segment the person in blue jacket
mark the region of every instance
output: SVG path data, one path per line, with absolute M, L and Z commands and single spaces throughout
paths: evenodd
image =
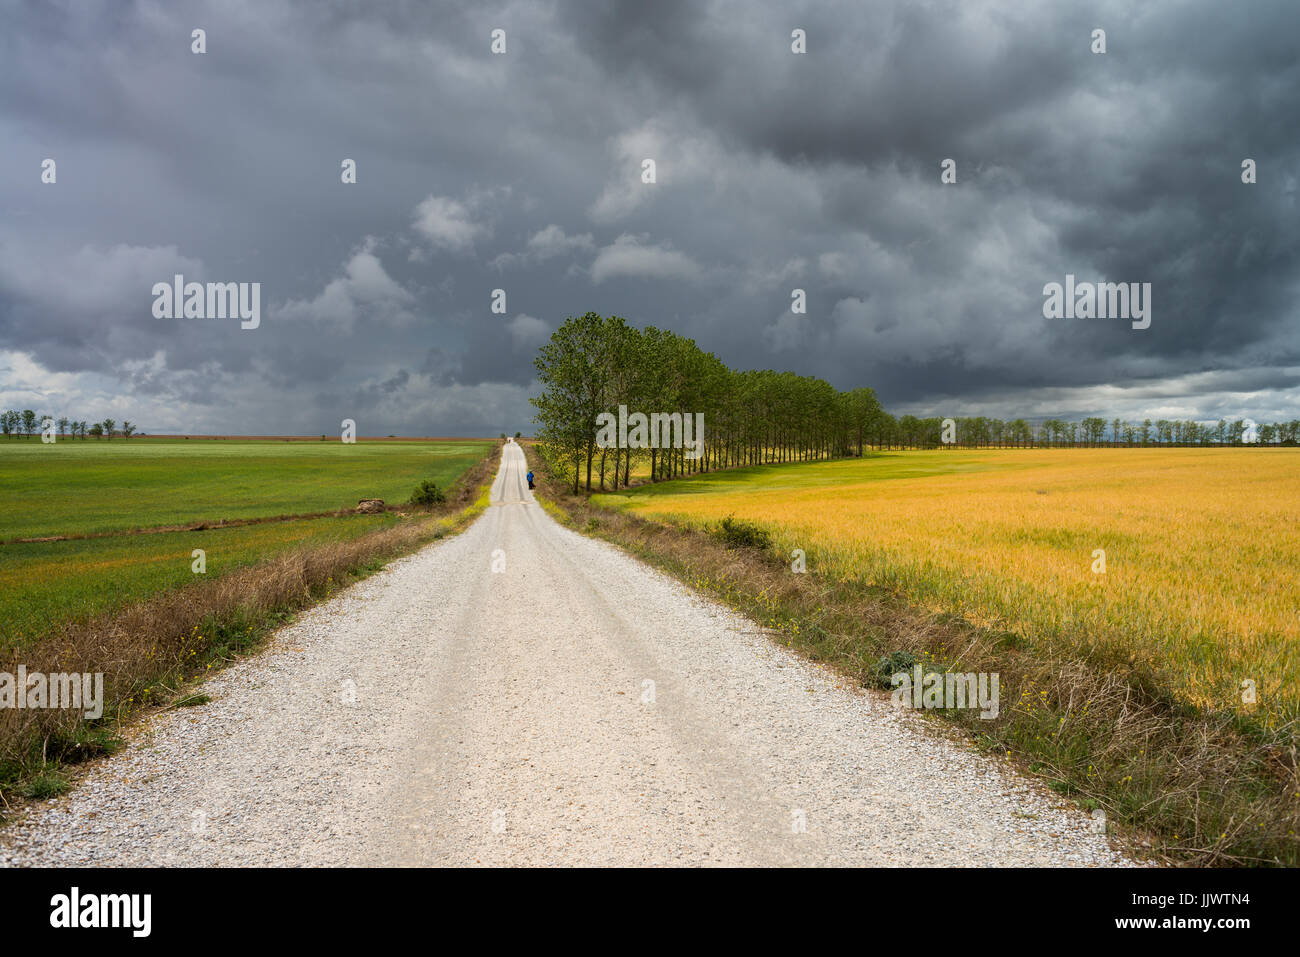
M 527 475 L 528 486 L 530 490 L 535 488 L 534 481 L 534 473 L 530 470 Z

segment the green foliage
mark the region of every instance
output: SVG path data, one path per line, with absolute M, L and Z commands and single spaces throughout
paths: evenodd
M 58 796 L 66 792 L 72 785 L 66 773 L 53 769 L 47 769 L 29 776 L 24 782 L 20 790 L 22 796 L 32 799 L 46 799 Z
M 730 516 L 723 519 L 714 530 L 714 535 L 731 548 L 745 547 L 766 550 L 772 546 L 772 536 L 768 531 L 755 523 L 737 520 Z
M 544 392 L 533 398 L 543 456 L 557 474 L 571 480 L 574 492 L 592 489 L 592 476 L 603 464 L 614 489 L 630 483 L 632 461 L 648 465 L 652 481 L 740 465 L 825 459 L 853 454 L 880 432 L 886 419 L 872 390 L 864 388 L 842 394 L 820 379 L 770 371 L 736 372 L 683 336 L 653 327 L 636 329 L 619 317 L 591 313 L 568 318 L 541 349 L 534 363 Z M 599 447 L 596 437 L 606 415 L 617 416 L 620 406 L 645 416 L 678 416 L 677 433 L 650 438 L 656 422 L 646 421 L 645 448 Z M 699 447 L 684 449 L 680 418 L 703 416 L 703 433 Z
M 945 664 L 931 657 L 923 660 L 908 650 L 896 650 L 879 658 L 871 669 L 871 676 L 881 688 L 891 689 L 895 687 L 892 681 L 893 676 L 900 673 L 911 673 L 917 664 L 923 665 L 923 675 L 946 673 L 948 669 Z
M 872 676 L 880 687 L 888 689 L 893 687 L 892 678 L 897 673 L 910 673 L 919 660 L 916 655 L 909 651 L 903 650 L 896 650 L 878 659 L 871 672 Z
M 114 733 L 114 729 L 99 722 L 83 721 L 75 725 L 70 730 L 57 732 L 43 742 L 42 753 L 43 759 L 65 763 L 74 763 L 114 753 L 124 747 L 125 742 Z
M 409 500 L 411 505 L 432 505 L 441 504 L 446 501 L 445 493 L 441 491 L 436 483 L 429 480 L 424 480 L 414 490 Z

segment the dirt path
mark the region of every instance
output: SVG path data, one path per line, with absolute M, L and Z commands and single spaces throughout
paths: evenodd
M 162 714 L 136 735 L 127 751 L 100 764 L 74 792 L 35 811 L 3 835 L 0 862 L 11 864 L 759 864 L 1001 865 L 1122 863 L 1084 813 L 1005 771 L 994 761 L 938 738 L 914 715 L 893 711 L 887 696 L 860 691 L 779 647 L 754 625 L 611 547 L 560 527 L 531 499 L 521 450 L 507 444 L 488 511 L 462 535 L 425 548 L 307 613 L 277 635 L 267 650 L 208 681 L 209 705 Z

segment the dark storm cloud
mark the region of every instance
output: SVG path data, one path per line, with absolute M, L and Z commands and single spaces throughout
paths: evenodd
M 1059 243 L 1058 268 L 1026 270 L 1023 288 L 1036 296 L 1043 283 L 1075 271 L 1081 279 L 1150 280 L 1158 289 L 1160 322 L 1137 340 L 1117 329 L 1035 330 L 1071 359 L 1030 366 L 1009 363 L 993 374 L 956 356 L 891 356 L 873 379 L 895 394 L 972 394 L 991 387 L 1106 381 L 1107 366 L 1130 357 L 1166 356 L 1173 372 L 1203 356 L 1227 363 L 1249 343 L 1280 337 L 1281 361 L 1296 361 L 1294 286 L 1299 250 L 1294 185 L 1300 137 L 1286 117 L 1300 105 L 1294 41 L 1300 17 L 1294 4 L 1278 2 L 1241 9 L 1220 5 L 1103 5 L 1092 11 L 1021 5 L 992 16 L 985 4 L 860 5 L 852 11 L 789 10 L 782 26 L 808 29 L 809 58 L 763 55 L 774 31 L 754 28 L 739 9 L 694 21 L 606 11 L 584 35 L 583 50 L 612 69 L 631 70 L 691 104 L 700 122 L 740 151 L 769 154 L 816 169 L 846 166 L 860 171 L 862 180 L 896 168 L 933 182 L 941 157 L 957 158 L 962 186 L 983 193 L 979 218 L 997 218 L 1000 204 L 1023 201 Z M 896 215 L 862 181 L 824 183 L 825 218 L 896 249 L 923 244 L 934 268 L 922 281 L 952 282 L 982 232 L 979 222 L 940 209 L 925 217 Z M 979 302 L 960 325 L 975 332 L 1009 319 L 991 302 Z M 1269 168 L 1269 188 L 1242 188 L 1239 162 L 1248 155 Z M 1108 27 L 1108 53 L 1093 55 L 1087 42 L 1094 26 Z M 870 289 L 821 285 L 823 296 L 870 296 Z M 898 322 L 912 322 L 906 302 L 889 302 Z M 928 355 L 946 351 L 937 339 Z
M 1296 216 L 1300 74 L 1293 51 L 1300 13 L 1293 3 L 1025 4 L 1018 2 L 779 3 L 327 4 L 275 0 L 248 4 L 0 3 L 0 351 L 7 353 L 0 403 L 36 394 L 74 414 L 121 412 L 155 430 L 333 432 L 347 416 L 366 434 L 526 430 L 536 348 L 566 315 L 596 310 L 686 333 L 734 366 L 792 368 L 848 387 L 869 383 L 898 411 L 1143 415 L 1296 414 L 1300 349 L 1295 300 L 1300 252 Z M 195 281 L 261 281 L 263 325 L 154 320 L 148 288 L 177 272 Z M 1072 273 L 1081 279 L 1153 283 L 1153 325 L 1042 318 L 1042 286 Z M 58 185 L 39 183 L 41 159 L 58 160 Z M 939 162 L 957 160 L 958 184 L 940 185 Z M 1259 184 L 1241 184 L 1240 161 L 1258 160 Z M 789 312 L 792 288 L 807 290 L 808 315 Z M 657 159 L 659 183 L 639 183 L 643 158 Z M 338 182 L 344 157 L 358 161 L 357 185 Z M 507 54 L 490 55 L 489 32 L 507 30 Z M 790 53 L 792 29 L 807 30 L 808 54 Z M 1093 28 L 1107 29 L 1107 54 L 1089 52 Z M 194 27 L 207 30 L 207 54 L 189 52 Z M 496 288 L 508 293 L 504 315 L 489 311 Z

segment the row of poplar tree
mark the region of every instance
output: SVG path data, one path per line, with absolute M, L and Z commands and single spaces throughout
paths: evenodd
M 575 492 L 583 487 L 617 488 L 631 481 L 633 461 L 648 462 L 651 479 L 658 480 L 738 465 L 815 460 L 860 453 L 883 411 L 869 387 L 841 393 L 819 378 L 769 371 L 735 371 L 687 338 L 655 327 L 634 328 L 622 318 L 591 313 L 567 319 L 540 351 L 534 363 L 544 392 L 531 400 L 537 410 L 539 450 L 559 473 L 572 476 Z M 703 413 L 705 426 L 698 455 L 686 448 L 602 448 L 597 444 L 598 418 L 602 413 L 617 415 L 620 404 L 632 412 L 691 415 Z

